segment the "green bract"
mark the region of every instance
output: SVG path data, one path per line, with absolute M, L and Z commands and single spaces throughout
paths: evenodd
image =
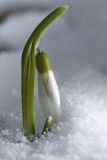
M 34 94 L 35 70 L 35 52 L 37 49 L 37 47 L 41 37 L 42 37 L 47 28 L 64 13 L 67 11 L 68 7 L 68 5 L 63 5 L 57 8 L 48 15 L 35 29 L 32 33 L 27 42 L 23 50 L 21 65 L 21 86 L 22 104 L 22 114 L 23 128 L 23 132 L 25 136 L 29 139 L 30 139 L 35 136 L 35 123 L 34 106 Z M 42 71 L 44 71 L 43 67 L 41 67 L 42 69 Z
M 44 73 L 50 70 L 51 70 L 51 65 L 49 60 L 46 54 L 42 51 L 43 52 L 38 52 L 36 56 L 36 66 L 39 73 Z

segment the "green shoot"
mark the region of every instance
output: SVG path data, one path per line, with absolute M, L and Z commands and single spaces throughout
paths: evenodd
M 51 130 L 51 128 L 53 124 L 52 116 L 49 116 L 46 121 L 43 129 L 42 134 L 46 133 Z
M 32 33 L 24 47 L 22 55 L 21 68 L 21 86 L 22 104 L 22 113 L 23 129 L 24 135 L 29 139 L 35 136 L 35 123 L 34 106 L 34 97 L 35 73 L 35 51 L 37 50 L 38 44 L 41 38 L 48 27 L 56 20 L 65 12 L 67 11 L 68 7 L 67 5 L 63 5 L 57 8 L 48 15 L 35 29 Z

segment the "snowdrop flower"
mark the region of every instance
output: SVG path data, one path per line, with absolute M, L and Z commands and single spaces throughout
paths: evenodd
M 50 116 L 52 116 L 53 123 L 57 123 L 59 121 L 61 113 L 60 98 L 59 91 L 56 80 L 55 79 L 51 66 L 50 62 L 47 56 L 44 52 L 38 52 L 36 56 L 36 65 L 38 72 L 38 87 L 39 99 L 42 110 L 46 118 L 46 119 Z

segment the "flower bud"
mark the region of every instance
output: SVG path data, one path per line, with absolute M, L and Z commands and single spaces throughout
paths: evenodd
M 46 118 L 46 119 L 50 116 L 52 116 L 53 123 L 57 123 L 59 121 L 61 113 L 60 98 L 59 91 L 56 80 L 55 79 L 51 66 L 50 62 L 47 56 L 44 52 L 39 52 L 36 56 L 36 65 L 38 72 L 38 87 L 39 99 L 42 110 Z

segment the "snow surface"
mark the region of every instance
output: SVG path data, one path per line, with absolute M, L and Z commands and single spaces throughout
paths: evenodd
M 36 140 L 32 143 L 28 142 L 21 134 L 21 122 L 20 85 L 20 70 L 19 72 L 20 64 L 20 59 L 21 55 L 20 54 L 1 55 L 0 60 L 0 71 L 1 75 L 0 82 L 1 89 L 0 100 L 1 103 L 0 108 L 0 159 L 3 160 L 16 159 L 20 160 L 25 159 L 34 160 L 36 159 L 41 160 L 50 159 L 55 160 L 59 159 L 64 160 L 64 159 L 83 160 L 90 160 L 88 159 L 96 160 L 107 159 L 107 122 L 107 77 L 91 69 L 85 69 L 80 70 L 80 73 L 71 75 L 70 76 L 68 81 L 66 80 L 63 85 L 60 86 L 60 91 L 62 103 L 62 118 L 57 127 L 54 127 L 52 133 L 49 134 L 48 137 L 42 137 Z M 37 103 L 36 110 L 37 114 L 37 127 L 38 133 L 40 133 L 44 122 L 41 111 Z M 1 70 L 5 71 L 2 73 Z
M 28 142 L 21 132 L 21 114 L 20 73 L 20 64 L 22 48 L 27 38 L 35 26 L 48 12 L 37 12 L 31 11 L 10 16 L 0 27 L 0 47 L 7 46 L 11 49 L 15 49 L 12 51 L 1 51 L 0 58 L 0 160 L 42 160 L 48 159 L 53 160 L 107 160 L 107 44 L 106 46 L 107 38 L 107 23 L 106 19 L 107 11 L 107 4 L 106 0 L 89 0 L 75 0 L 67 1 L 71 5 L 71 9 L 67 14 L 62 17 L 62 19 L 49 29 L 41 41 L 40 47 L 47 52 L 53 64 L 53 68 L 59 85 L 62 105 L 62 116 L 58 126 L 54 126 L 52 132 L 45 137 L 38 138 L 32 143 Z M 35 88 L 35 100 L 36 122 L 37 134 L 40 134 L 45 120 L 42 114 L 42 112 L 38 103 L 37 92 L 37 88 Z M 54 5 L 63 3 L 60 1 L 55 1 Z

